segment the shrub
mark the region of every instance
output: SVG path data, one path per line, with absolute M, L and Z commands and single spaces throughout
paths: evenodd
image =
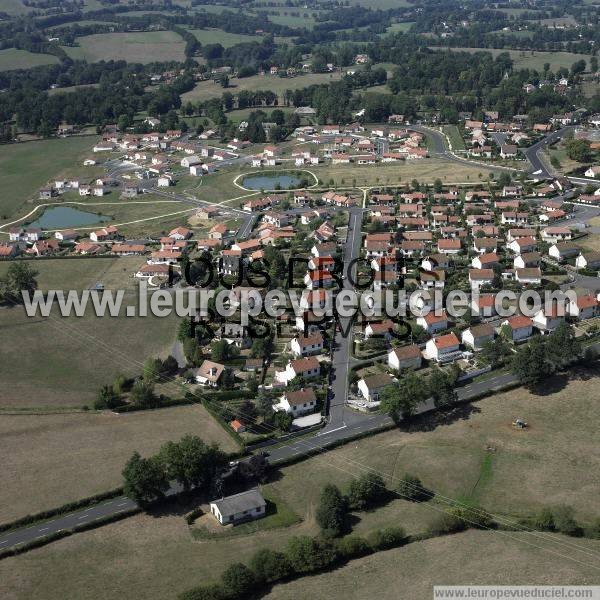
M 574 512 L 573 507 L 562 505 L 553 509 L 553 517 L 555 530 L 566 535 L 577 537 L 583 535 L 583 530 L 575 520 L 573 516 Z
M 535 529 L 552 531 L 555 527 L 553 514 L 551 510 L 545 507 L 540 513 L 533 518 L 532 525 Z
M 321 492 L 320 501 L 316 514 L 316 520 L 323 534 L 327 537 L 337 537 L 342 533 L 346 525 L 347 507 L 347 503 L 337 486 L 329 484 L 325 486 Z
M 373 550 L 370 544 L 363 537 L 352 535 L 341 539 L 337 541 L 336 548 L 342 558 L 347 559 L 360 557 L 371 553 Z
M 254 574 L 247 566 L 242 563 L 233 563 L 224 571 L 221 577 L 224 587 L 229 596 L 236 598 L 241 598 L 246 597 L 256 588 L 256 580 Z
M 179 593 L 178 600 L 228 600 L 228 595 L 223 587 L 218 584 L 212 584 L 212 585 L 197 587 L 180 594 Z
M 351 481 L 348 493 L 348 501 L 349 505 L 352 509 L 361 510 L 371 507 L 381 502 L 387 496 L 387 491 L 383 478 L 375 473 L 366 473 Z
M 405 499 L 414 502 L 427 501 L 433 497 L 433 492 L 432 492 L 423 486 L 419 478 L 406 473 L 400 481 L 397 487 L 397 493 Z
M 471 507 L 463 506 L 452 508 L 452 512 L 454 516 L 463 522 L 465 528 L 473 527 L 479 529 L 490 529 L 494 524 L 490 514 L 478 507 L 474 506 Z
M 462 531 L 466 529 L 465 522 L 453 514 L 447 513 L 441 515 L 430 524 L 427 529 L 428 533 L 436 536 Z
M 585 530 L 585 536 L 594 539 L 600 539 L 600 518 L 596 518 Z
M 254 574 L 257 581 L 269 583 L 275 582 L 283 579 L 289 576 L 292 572 L 292 567 L 288 558 L 285 554 L 266 548 L 256 551 L 250 561 L 250 567 Z
M 334 563 L 337 557 L 335 550 L 331 545 L 323 541 L 307 536 L 298 536 L 290 539 L 287 545 L 287 554 L 294 571 L 298 573 L 308 573 L 322 569 Z
M 374 531 L 369 537 L 369 541 L 374 550 L 383 550 L 399 546 L 405 543 L 407 538 L 405 530 L 401 527 L 396 527 L 392 526 L 383 529 Z

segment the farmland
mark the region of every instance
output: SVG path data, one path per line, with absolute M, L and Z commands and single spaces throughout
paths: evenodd
M 573 63 L 582 59 L 589 61 L 590 56 L 566 52 L 553 52 L 514 50 L 509 50 L 485 48 L 467 48 L 463 47 L 449 48 L 442 48 L 438 47 L 433 49 L 443 49 L 455 51 L 462 51 L 472 53 L 485 51 L 490 53 L 494 56 L 504 53 L 509 53 L 514 63 L 514 67 L 518 69 L 535 69 L 539 71 L 543 71 L 545 62 L 550 64 L 550 69 L 555 71 L 561 68 L 565 68 L 570 69 Z
M 153 516 L 141 515 L 60 541 L 52 545 L 0 563 L 0 575 L 6 587 L 4 596 L 13 598 L 17 588 L 26 595 L 43 585 L 46 599 L 66 597 L 93 598 L 119 590 L 127 595 L 169 598 L 195 584 L 213 580 L 233 558 L 244 561 L 259 547 L 281 548 L 290 535 L 317 533 L 314 515 L 319 493 L 324 483 L 334 483 L 344 488 L 362 464 L 381 471 L 390 483 L 408 471 L 420 477 L 426 486 L 446 496 L 475 501 L 493 512 L 513 516 L 532 513 L 545 505 L 570 504 L 583 522 L 588 522 L 600 512 L 598 497 L 598 459 L 594 450 L 598 410 L 594 379 L 586 375 L 565 385 L 559 378 L 549 382 L 547 396 L 534 396 L 520 389 L 485 399 L 470 408 L 465 407 L 402 431 L 392 431 L 366 438 L 288 467 L 264 489 L 280 498 L 303 520 L 299 525 L 228 538 L 193 541 L 178 508 L 162 511 L 160 520 Z M 348 574 L 364 564 L 387 563 L 388 556 L 409 566 L 413 560 L 420 562 L 418 568 L 386 569 L 374 578 L 364 578 L 364 585 L 382 585 L 397 591 L 397 585 L 412 585 L 406 573 L 420 573 L 426 564 L 444 564 L 442 560 L 459 560 L 471 566 L 483 543 L 491 545 L 486 567 L 477 578 L 462 569 L 463 581 L 494 582 L 495 573 L 507 573 L 511 581 L 520 582 L 519 574 L 508 566 L 518 564 L 525 581 L 531 582 L 540 566 L 537 561 L 551 560 L 550 554 L 528 554 L 530 547 L 502 538 L 502 549 L 494 545 L 499 534 L 471 532 L 447 538 L 415 544 L 403 549 L 356 562 L 335 572 L 342 588 Z M 412 504 L 398 498 L 377 510 L 355 514 L 354 530 L 361 535 L 391 523 L 405 527 L 410 534 L 424 530 L 439 513 L 440 504 Z M 285 598 L 303 582 L 310 586 L 309 597 L 317 597 L 313 578 L 273 589 L 273 598 Z M 580 572 L 562 563 L 561 581 L 577 582 Z M 516 414 L 526 419 L 531 426 L 522 432 L 509 426 Z M 435 572 L 423 572 L 423 585 L 428 585 Z M 521 570 L 526 560 L 531 560 L 532 572 Z M 488 445 L 496 448 L 492 456 L 485 450 Z M 436 562 L 437 551 L 447 558 Z M 333 597 L 329 589 L 322 598 Z M 581 544 L 594 544 L 582 539 Z
M 338 597 L 358 600 L 369 597 L 390 600 L 398 598 L 398 590 L 410 590 L 410 600 L 430 600 L 434 585 L 507 585 L 566 585 L 587 584 L 597 580 L 597 571 L 592 565 L 580 563 L 542 551 L 537 545 L 531 546 L 525 535 L 517 534 L 510 538 L 494 532 L 469 531 L 457 535 L 420 542 L 353 561 L 348 565 L 333 572 L 306 578 L 276 587 L 265 597 L 269 600 L 291 600 L 301 596 L 321 600 Z M 580 545 L 592 553 L 600 551 L 600 542 L 585 540 Z M 556 535 L 557 545 L 569 539 Z
M 149 356 L 169 353 L 175 334 L 178 318 L 174 315 L 164 318 L 150 317 L 126 317 L 123 310 L 118 318 L 94 316 L 90 307 L 83 317 L 62 318 L 55 307 L 51 318 L 27 317 L 21 306 L 0 311 L 0 326 L 6 339 L 18 339 L 29 351 L 16 354 L 9 345 L 3 345 L 0 351 L 0 360 L 3 365 L 3 387 L 0 393 L 0 407 L 19 410 L 55 407 L 80 407 L 92 403 L 100 386 L 112 381 L 117 374 L 137 375 L 141 370 L 143 362 Z M 102 280 L 105 263 L 99 261 L 97 270 L 91 269 L 87 276 L 90 284 Z M 57 279 L 53 289 L 63 289 L 64 285 Z M 121 272 L 126 278 L 132 275 L 132 269 Z M 135 297 L 131 294 L 125 298 L 134 304 Z M 119 262 L 116 269 L 127 269 Z M 81 274 L 82 281 L 86 276 Z
M 0 50 L 0 71 L 5 71 L 21 69 L 27 69 L 43 65 L 50 65 L 58 63 L 58 58 L 50 54 L 32 53 L 24 50 L 13 48 Z
M 231 439 L 201 405 L 195 405 L 118 415 L 110 413 L 87 413 L 20 415 L 3 415 L 0 424 L 0 446 L 5 457 L 0 483 L 2 506 L 0 510 L 0 523 L 31 512 L 36 512 L 116 487 L 121 484 L 121 468 L 135 449 L 146 455 L 155 452 L 163 442 L 180 439 L 185 434 L 198 435 L 207 442 L 217 442 L 227 452 L 237 448 Z M 9 501 L 19 497 L 18 505 Z
M 10 190 L 10 194 L 5 194 L 0 201 L 0 221 L 14 217 L 20 212 L 28 212 L 32 207 L 24 211 L 27 203 L 37 198 L 37 193 L 40 187 L 44 186 L 51 178 L 68 168 L 72 168 L 74 163 L 82 161 L 84 156 L 88 154 L 95 138 L 89 137 L 71 137 L 64 139 L 55 139 L 0 146 L 0 186 L 6 190 Z M 28 176 L 23 176 L 26 170 Z
M 245 78 L 234 78 L 230 80 L 228 91 L 235 93 L 245 90 L 249 91 L 268 90 L 277 93 L 282 101 L 285 89 L 300 89 L 311 85 L 328 83 L 340 79 L 342 74 L 338 73 L 323 73 L 307 74 L 289 78 L 266 75 L 257 75 Z M 194 89 L 182 95 L 182 101 L 198 101 L 221 97 L 224 91 L 221 85 L 212 81 L 202 81 L 197 84 Z
M 91 62 L 114 60 L 125 60 L 129 62 L 145 64 L 156 61 L 185 61 L 184 50 L 184 43 L 180 36 L 171 31 L 155 31 L 151 32 L 137 32 L 96 34 L 82 37 L 77 39 L 79 46 L 73 47 L 63 47 L 71 58 Z
M 200 41 L 202 45 L 214 44 L 219 43 L 225 48 L 227 48 L 243 42 L 260 42 L 262 38 L 259 36 L 255 36 L 240 34 L 226 32 L 218 29 L 199 29 L 197 30 L 190 30 L 193 35 Z

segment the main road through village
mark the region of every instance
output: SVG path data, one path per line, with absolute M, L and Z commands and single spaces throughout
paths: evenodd
M 349 408 L 346 402 L 348 397 L 349 371 L 358 361 L 353 357 L 352 350 L 353 336 L 347 319 L 342 318 L 334 333 L 326 425 L 315 434 L 291 439 L 269 449 L 269 460 L 274 465 L 299 456 L 323 452 L 329 447 L 362 434 L 393 426 L 392 420 L 385 414 L 363 414 Z M 62 531 L 77 529 L 137 509 L 136 503 L 125 496 L 115 498 L 25 527 L 7 531 L 0 535 L 0 551 L 39 540 Z M 516 379 L 511 373 L 504 373 L 475 382 L 457 388 L 458 399 L 463 402 L 516 383 Z M 344 271 L 347 272 L 353 260 L 360 256 L 361 228 L 363 208 L 357 206 L 350 210 L 348 229 L 343 248 Z M 529 170 L 538 179 L 551 178 L 552 174 L 539 153 L 545 146 L 558 140 L 570 128 L 565 128 L 550 134 L 523 152 L 530 165 Z M 456 155 L 447 148 L 443 134 L 428 127 L 416 125 L 409 127 L 429 136 L 431 141 L 430 153 L 458 162 L 473 163 Z M 238 234 L 239 239 L 246 239 L 252 231 L 255 216 L 228 206 L 224 208 L 244 218 Z M 578 206 L 574 217 L 583 222 L 600 213 L 599 209 Z M 573 279 L 579 284 L 594 290 L 600 290 L 599 278 L 583 277 L 574 274 Z M 179 194 L 173 194 L 152 189 L 154 193 L 158 193 L 200 206 L 207 204 Z M 420 406 L 416 413 L 420 414 L 435 409 L 430 401 Z M 113 177 L 118 178 L 129 168 L 114 166 Z M 570 178 L 574 183 L 582 185 L 592 182 L 583 178 Z M 344 288 L 351 289 L 350 277 L 344 279 Z M 175 485 L 167 495 L 176 495 L 180 491 Z M 144 182 L 144 187 L 153 188 L 151 182 Z M 355 275 L 355 266 L 350 274 Z

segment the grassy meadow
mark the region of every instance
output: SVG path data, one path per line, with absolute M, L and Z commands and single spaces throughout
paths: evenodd
M 14 48 L 0 50 L 0 71 L 7 71 L 21 69 L 27 69 L 39 66 L 55 64 L 59 62 L 58 58 L 50 54 L 33 53 L 28 51 Z
M 257 528 L 257 532 L 241 535 L 194 539 L 181 515 L 191 507 L 173 506 L 152 515 L 139 515 L 0 562 L 0 574 L 5 598 L 33 597 L 40 588 L 48 600 L 73 596 L 83 600 L 116 595 L 169 598 L 194 585 L 214 580 L 231 561 L 246 561 L 258 547 L 282 548 L 290 535 L 316 534 L 315 512 L 322 485 L 332 482 L 345 489 L 350 479 L 365 467 L 375 468 L 387 478 L 389 488 L 407 471 L 418 476 L 426 486 L 447 497 L 476 502 L 496 514 L 513 518 L 558 504 L 573 505 L 578 519 L 587 523 L 600 514 L 596 421 L 599 409 L 596 401 L 597 373 L 584 373 L 568 383 L 557 377 L 550 381 L 545 396 L 535 396 L 521 389 L 500 394 L 447 414 L 415 421 L 412 427 L 371 436 L 285 468 L 264 486 L 265 493 L 281 499 L 303 521 L 283 529 Z M 444 572 L 442 583 L 537 583 L 538 576 L 546 583 L 591 583 L 591 572 L 562 558 L 556 567 L 551 556 L 519 542 L 520 533 L 502 539 L 498 533 L 470 532 L 417 544 L 350 563 L 348 567 L 274 588 L 272 598 L 304 597 L 330 598 L 354 580 L 355 598 L 397 592 L 399 586 L 415 588 L 414 598 L 425 598 L 438 574 Z M 443 501 L 416 504 L 397 499 L 375 510 L 353 514 L 353 530 L 361 535 L 390 524 L 403 526 L 409 533 L 422 532 L 440 513 Z M 511 422 L 518 415 L 531 425 L 525 430 L 512 429 Z M 597 542 L 578 540 L 577 544 L 597 547 Z M 353 578 L 361 572 L 360 587 Z
M 175 61 L 185 61 L 184 43 L 181 37 L 172 31 L 153 31 L 151 32 L 121 32 L 84 36 L 77 39 L 79 45 L 74 47 L 64 47 L 65 51 L 73 59 L 91 62 L 114 60 L 126 60 L 132 63 L 141 63 Z

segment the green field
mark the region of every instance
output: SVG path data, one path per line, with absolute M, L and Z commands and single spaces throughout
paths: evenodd
M 307 577 L 276 587 L 264 598 L 268 600 L 295 600 L 300 597 L 321 600 L 340 598 L 351 600 L 374 598 L 385 600 L 397 600 L 401 589 L 409 600 L 432 600 L 434 585 L 578 585 L 596 582 L 598 577 L 593 558 L 588 555 L 600 552 L 600 542 L 589 540 L 576 541 L 583 550 L 568 552 L 563 558 L 564 544 L 570 544 L 572 540 L 562 536 L 551 536 L 552 541 L 540 542 L 522 534 L 515 534 L 508 537 L 500 533 L 479 531 L 468 532 L 412 544 L 405 547 L 382 552 L 350 562 L 347 566 L 320 575 Z
M 514 67 L 518 69 L 535 69 L 542 72 L 545 63 L 549 63 L 551 70 L 555 71 L 561 68 L 570 68 L 574 62 L 583 59 L 589 62 L 589 57 L 588 55 L 565 52 L 553 52 L 510 50 L 483 48 L 461 48 L 463 47 L 450 48 L 432 47 L 432 49 L 449 49 L 453 51 L 462 51 L 472 53 L 484 51 L 491 53 L 494 57 L 499 54 L 508 52 L 514 62 Z
M 399 23 L 394 23 L 387 28 L 386 33 L 390 33 L 407 32 L 411 27 L 415 23 L 411 22 L 401 22 Z
M 170 440 L 176 440 L 187 434 L 197 435 L 207 442 L 217 442 L 225 451 L 236 451 L 237 447 L 230 437 L 201 405 L 192 405 L 152 411 L 143 411 L 118 415 L 110 413 L 81 413 L 18 415 L 3 414 L 0 423 L 0 447 L 5 458 L 0 479 L 0 522 L 4 523 L 28 513 L 37 512 L 117 487 L 121 484 L 120 470 L 135 449 L 144 455 L 156 452 L 161 444 Z M 17 497 L 20 502 L 12 502 Z
M 300 89 L 311 85 L 328 83 L 340 79 L 342 74 L 338 73 L 312 74 L 299 75 L 291 78 L 285 78 L 267 75 L 258 75 L 239 79 L 231 78 L 228 91 L 234 93 L 244 90 L 254 91 L 261 90 L 270 90 L 276 93 L 282 98 L 283 92 L 287 89 Z M 212 81 L 204 81 L 198 83 L 194 89 L 182 95 L 182 101 L 198 101 L 221 97 L 224 91 L 221 85 Z M 269 111 L 274 107 L 267 107 Z
M 84 157 L 91 153 L 91 149 L 96 139 L 95 137 L 73 137 L 62 139 L 53 139 L 0 146 L 0 187 L 4 192 L 0 201 L 0 222 L 15 216 L 20 213 L 29 212 L 33 206 L 27 206 L 28 201 L 37 201 L 38 190 L 66 169 L 72 169 L 75 164 L 80 165 Z
M 21 15 L 26 13 L 32 10 L 32 8 L 25 6 L 21 0 L 0 0 L 0 12 L 4 12 L 10 15 Z
M 587 524 L 600 513 L 597 442 L 597 373 L 589 373 L 565 385 L 558 377 L 548 382 L 545 396 L 536 396 L 519 389 L 489 398 L 446 415 L 429 416 L 406 430 L 395 430 L 365 438 L 280 470 L 272 482 L 265 485 L 265 493 L 280 498 L 303 522 L 284 529 L 262 529 L 248 535 L 193 538 L 181 515 L 188 509 L 178 507 L 157 516 L 141 515 L 77 535 L 0 563 L 0 576 L 5 598 L 34 598 L 36 589 L 43 589 L 45 600 L 68 598 L 88 600 L 120 594 L 128 597 L 171 598 L 194 585 L 214 581 L 230 562 L 246 561 L 258 547 L 282 548 L 290 535 L 316 534 L 315 511 L 322 486 L 331 482 L 345 489 L 350 479 L 367 466 L 380 471 L 391 487 L 407 470 L 420 478 L 426 486 L 447 497 L 476 501 L 495 514 L 513 517 L 532 514 L 543 506 L 573 505 L 578 519 Z M 562 557 L 559 571 L 553 562 L 547 574 L 537 561 L 551 561 L 552 555 L 530 553 L 532 548 L 493 533 L 471 532 L 409 546 L 359 561 L 320 578 L 334 583 L 318 592 L 318 576 L 273 589 L 273 598 L 286 597 L 309 598 L 336 598 L 350 575 L 373 573 L 362 578 L 353 598 L 376 597 L 415 585 L 411 598 L 428 597 L 418 595 L 440 573 L 445 573 L 443 583 L 464 582 L 503 583 L 537 583 L 536 574 L 546 582 L 577 583 L 571 563 Z M 353 529 L 359 536 L 389 525 L 401 525 L 411 534 L 422 532 L 440 513 L 441 503 L 416 504 L 397 499 L 375 510 L 353 514 Z M 516 415 L 527 420 L 530 427 L 519 431 L 510 426 Z M 599 543 L 581 539 L 575 542 L 583 546 Z M 380 573 L 366 564 L 386 566 Z M 24 470 L 36 468 L 31 460 Z M 496 448 L 494 454 L 485 450 L 489 446 Z M 425 571 L 435 563 L 435 572 Z M 463 567 L 451 569 L 458 561 Z
M 95 62 L 103 60 L 126 60 L 132 63 L 147 63 L 157 61 L 185 61 L 184 43 L 180 36 L 171 31 L 155 31 L 151 32 L 137 32 L 97 34 L 82 37 L 77 39 L 79 46 L 73 47 L 63 47 L 71 58 L 91 62 Z
M 456 125 L 444 125 L 443 128 L 444 133 L 447 135 L 452 145 L 453 150 L 465 150 L 465 142 Z
M 49 54 L 44 54 L 32 53 L 27 51 L 13 48 L 0 50 L 0 71 L 7 71 L 21 69 L 27 69 L 39 66 L 55 64 L 59 62 L 57 57 Z
M 204 45 L 220 43 L 225 48 L 227 48 L 243 42 L 260 42 L 263 38 L 260 36 L 256 36 L 232 33 L 217 29 L 198 29 L 189 31 Z

